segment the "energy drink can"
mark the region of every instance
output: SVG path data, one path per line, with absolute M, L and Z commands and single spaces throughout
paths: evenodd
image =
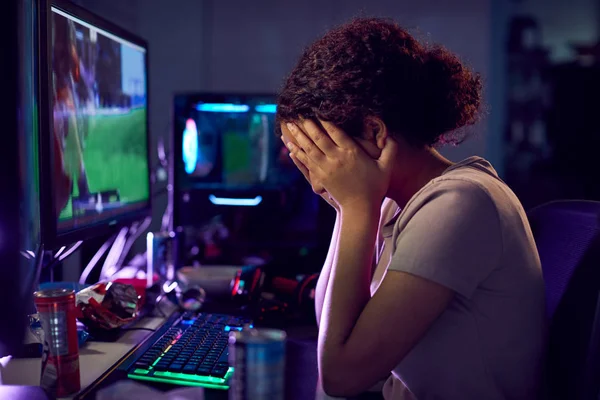
M 270 329 L 260 329 L 246 328 L 240 331 L 232 331 L 229 336 L 229 365 L 235 369 L 230 381 L 229 400 L 257 400 L 261 399 L 278 400 L 283 400 L 285 396 L 285 355 L 286 333 L 280 330 Z
M 34 302 L 37 309 L 44 334 L 44 345 L 42 359 L 40 386 L 53 397 L 63 397 L 71 395 L 80 390 L 80 379 L 79 356 L 76 315 L 75 291 L 70 289 L 50 289 L 34 292 Z

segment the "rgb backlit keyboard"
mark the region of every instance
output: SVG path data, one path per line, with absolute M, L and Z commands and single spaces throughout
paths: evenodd
M 233 373 L 228 361 L 228 340 L 229 332 L 233 329 L 239 330 L 251 321 L 245 319 L 228 315 L 202 313 L 197 315 L 190 313 L 185 313 L 181 315 L 172 317 L 121 365 L 119 369 L 125 369 L 129 378 L 133 379 L 189 386 L 200 386 L 221 389 L 229 389 L 228 381 Z

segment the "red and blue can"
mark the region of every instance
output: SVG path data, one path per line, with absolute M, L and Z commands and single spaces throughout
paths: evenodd
M 53 397 L 65 397 L 80 391 L 80 376 L 78 338 L 77 333 L 75 292 L 70 289 L 49 289 L 34 292 L 34 300 L 44 334 L 44 347 L 42 359 L 40 386 Z

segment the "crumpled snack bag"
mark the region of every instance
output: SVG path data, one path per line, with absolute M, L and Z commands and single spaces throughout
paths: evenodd
M 137 316 L 140 310 L 142 303 L 142 297 L 132 285 L 116 282 L 101 282 L 79 291 L 76 296 L 76 303 L 78 311 L 78 319 L 85 324 L 88 328 L 104 330 L 112 330 L 123 326 L 133 321 Z

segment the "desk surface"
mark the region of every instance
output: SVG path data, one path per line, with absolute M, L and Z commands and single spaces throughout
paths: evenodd
M 314 398 L 317 379 L 316 334 L 316 327 L 296 327 L 288 330 L 288 350 L 286 374 L 286 393 L 293 393 L 293 398 L 304 399 Z M 133 348 L 151 334 L 151 331 L 139 330 L 128 330 L 117 342 L 87 342 L 80 350 L 80 361 L 81 385 L 82 389 L 87 388 Z M 2 371 L 2 384 L 9 385 L 39 386 L 41 363 L 41 358 L 30 358 L 28 359 L 12 359 Z M 156 329 L 164 322 L 165 318 L 144 318 L 133 327 L 140 328 Z
M 142 330 L 131 330 L 125 332 L 117 342 L 101 342 L 91 341 L 86 343 L 80 350 L 80 365 L 81 385 L 82 389 L 89 386 L 107 370 L 139 343 L 153 332 Z M 2 384 L 9 385 L 39 386 L 41 367 L 41 358 L 27 358 L 25 359 L 11 359 L 2 371 Z M 156 329 L 164 322 L 164 318 L 144 318 L 133 327 L 138 328 Z

